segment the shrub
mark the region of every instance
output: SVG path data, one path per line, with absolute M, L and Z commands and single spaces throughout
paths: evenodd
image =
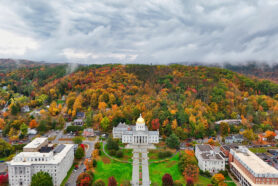
M 162 158 L 171 157 L 172 156 L 172 152 L 168 151 L 163 151 L 165 152 L 160 152 L 159 151 L 158 156 L 161 160 Z
M 113 149 L 108 151 L 111 156 L 115 156 L 116 154 L 116 150 Z
M 101 154 L 101 150 L 99 150 L 99 156 L 101 156 L 102 152 Z
M 223 177 L 227 177 L 228 175 L 228 171 L 226 170 L 222 170 L 218 172 L 221 173 L 223 175 L 225 176 Z
M 116 157 L 120 158 L 123 157 L 123 151 L 122 150 L 118 150 L 116 153 Z
M 204 171 L 200 170 L 200 175 L 207 177 L 211 177 L 212 176 L 209 171 Z
M 97 166 L 97 162 L 94 158 L 93 163 L 93 167 L 96 167 Z
M 165 186 L 173 186 L 173 180 L 171 175 L 167 173 L 162 177 L 162 185 Z
M 114 140 L 111 138 L 109 138 L 107 142 L 107 149 L 110 150 L 115 150 L 115 151 L 119 150 L 119 146 L 116 140 Z
M 94 148 L 96 149 L 100 149 L 101 146 L 99 142 L 97 142 L 96 144 L 95 142 Z
M 103 180 L 99 179 L 98 180 L 97 179 L 93 185 L 96 186 L 105 186 L 105 184 Z

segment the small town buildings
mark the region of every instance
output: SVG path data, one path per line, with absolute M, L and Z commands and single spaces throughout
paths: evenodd
M 28 130 L 27 134 L 30 135 L 36 135 L 37 134 L 37 130 L 36 129 L 32 129 L 28 128 Z
M 26 186 L 30 185 L 31 181 L 32 175 L 37 173 L 37 172 L 41 171 L 49 173 L 52 178 L 53 183 L 55 186 L 59 186 L 67 174 L 68 171 L 71 167 L 74 159 L 74 155 L 73 144 L 62 144 L 58 145 L 54 150 L 46 144 L 48 144 L 47 138 L 35 138 L 32 142 L 28 144 L 23 148 L 23 152 L 18 154 L 9 162 L 7 162 L 8 168 L 9 184 L 13 186 Z
M 117 127 L 113 127 L 113 138 L 120 138 L 122 141 L 122 143 L 143 144 L 147 144 L 146 145 L 154 143 L 159 143 L 159 131 L 149 131 L 147 127 L 145 126 L 145 122 L 140 113 L 140 117 L 137 119 L 136 124 L 135 126 L 130 126 L 123 123 L 120 123 Z
M 225 138 L 225 143 L 228 144 L 237 143 L 241 143 L 245 140 L 244 139 L 243 135 L 239 134 L 237 134 L 235 135 L 229 136 Z
M 241 124 L 242 120 L 240 119 L 227 119 L 223 120 L 220 120 L 215 122 L 215 124 L 219 125 L 220 123 L 225 122 L 223 123 L 228 123 L 230 125 L 237 125 Z
M 198 165 L 201 170 L 204 171 L 208 171 L 213 174 L 216 173 L 217 173 L 222 170 L 225 170 L 225 159 L 209 145 L 207 144 L 203 144 L 201 145 L 196 145 L 195 148 L 195 155 L 198 161 Z
M 229 158 L 230 169 L 232 173 L 236 176 L 239 181 L 240 184 L 244 186 L 253 186 L 274 185 L 278 185 L 278 170 L 271 166 L 265 162 L 252 152 L 247 149 L 246 147 L 241 146 L 237 149 L 230 149 Z
M 73 125 L 75 125 L 82 126 L 84 123 L 83 119 L 76 119 L 73 121 Z
M 77 112 L 76 115 L 77 118 L 80 119 L 85 119 L 85 113 L 83 112 Z
M 94 135 L 94 130 L 91 128 L 86 128 L 85 130 L 84 128 L 83 135 L 85 137 L 93 137 Z
M 30 112 L 30 109 L 28 105 L 26 105 L 21 108 L 21 112 L 25 113 Z

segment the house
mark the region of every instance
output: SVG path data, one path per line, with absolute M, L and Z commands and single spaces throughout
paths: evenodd
M 241 124 L 242 120 L 240 119 L 226 119 L 224 120 L 220 120 L 215 122 L 215 124 L 219 125 L 219 124 L 223 122 L 224 123 L 228 123 L 230 125 L 237 125 Z
M 85 113 L 83 112 L 77 112 L 76 115 L 77 118 L 80 119 L 84 119 L 85 117 Z
M 207 144 L 202 144 L 200 145 L 196 145 L 195 148 L 195 155 L 198 160 L 198 164 L 199 168 L 203 171 L 208 171 L 213 174 L 216 173 L 217 173 L 222 170 L 225 170 L 225 159 L 209 145 Z
M 241 134 L 237 134 L 235 135 L 229 136 L 225 138 L 225 143 L 227 144 L 238 143 L 242 143 L 244 140 L 243 136 Z
M 21 108 L 21 112 L 25 113 L 30 112 L 30 109 L 28 105 L 26 105 Z
M 32 113 L 31 111 L 29 115 L 34 117 L 38 117 L 41 116 L 40 111 L 41 110 L 33 110 Z
M 94 130 L 91 128 L 86 128 L 85 130 L 84 128 L 83 135 L 83 136 L 88 137 L 93 137 L 94 135 Z
M 84 123 L 83 119 L 76 119 L 73 121 L 73 125 L 77 125 L 82 126 Z
M 28 130 L 27 134 L 30 135 L 36 135 L 37 134 L 37 130 L 36 129 L 32 129 L 28 128 Z

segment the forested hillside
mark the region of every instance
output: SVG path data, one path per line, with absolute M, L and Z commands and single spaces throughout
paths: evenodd
M 77 112 L 82 111 L 86 113 L 87 119 L 86 124 L 104 131 L 109 131 L 121 121 L 132 125 L 141 112 L 150 129 L 159 129 L 163 135 L 168 136 L 173 131 L 182 139 L 194 136 L 201 137 L 215 135 L 215 127 L 214 122 L 221 119 L 242 118 L 243 128 L 252 128 L 257 131 L 273 128 L 278 129 L 278 85 L 267 80 L 251 79 L 226 69 L 192 66 L 174 65 L 166 66 L 160 65 L 156 66 L 142 65 L 95 65 L 79 67 L 74 73 L 66 74 L 66 65 L 50 66 L 17 69 L 6 74 L 1 78 L 1 86 L 8 86 L 7 90 L 2 89 L 0 101 L 2 108 L 8 99 L 12 98 L 8 110 L 5 114 L 5 121 L 2 127 L 8 135 L 11 129 L 20 131 L 20 123 L 29 123 L 32 118 L 21 116 L 17 124 L 14 124 L 14 115 L 18 114 L 14 108 L 29 105 L 31 109 L 44 109 L 43 116 L 38 119 L 38 123 L 44 122 L 46 130 L 57 127 L 55 121 L 53 125 L 53 120 L 60 122 L 62 115 L 66 120 L 75 118 Z M 230 132 L 238 132 L 240 128 L 232 127 Z M 12 135 L 18 134 L 14 130 Z M 61 102 L 63 96 L 65 101 Z

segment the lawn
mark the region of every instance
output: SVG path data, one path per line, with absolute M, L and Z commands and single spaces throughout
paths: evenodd
M 153 185 L 162 185 L 162 178 L 165 173 L 168 173 L 172 175 L 174 181 L 175 180 L 179 180 L 182 184 L 186 185 L 185 180 L 182 174 L 179 172 L 178 167 L 179 153 L 178 153 L 168 161 L 167 162 L 155 163 L 151 163 L 149 164 L 150 174 L 150 178 Z M 199 179 L 196 185 L 206 185 L 211 184 L 210 179 L 202 176 L 199 176 Z
M 108 178 L 113 175 L 116 179 L 118 183 L 122 183 L 127 180 L 130 181 L 132 176 L 132 164 L 128 163 L 123 163 L 117 162 L 113 160 L 110 160 L 110 162 L 106 160 L 102 158 L 103 159 L 97 162 L 97 166 L 95 170 L 94 175 L 95 175 L 94 180 L 98 180 L 99 179 L 103 180 L 106 184 L 107 186 L 108 182 Z
M 267 149 L 265 148 L 249 148 L 250 151 L 254 153 L 263 153 L 267 152 Z

